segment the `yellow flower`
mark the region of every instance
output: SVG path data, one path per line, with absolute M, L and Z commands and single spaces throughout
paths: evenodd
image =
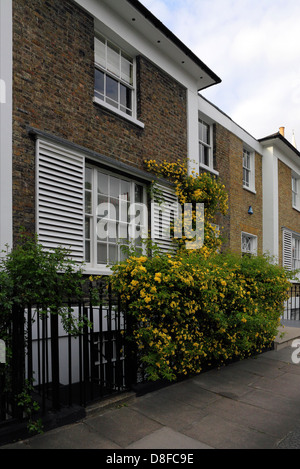
M 161 278 L 162 274 L 160 273 L 156 273 L 154 279 L 156 282 L 161 283 Z

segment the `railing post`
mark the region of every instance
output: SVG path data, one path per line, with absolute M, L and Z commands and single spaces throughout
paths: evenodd
M 58 331 L 58 315 L 54 313 L 50 312 L 51 337 L 51 355 L 52 377 L 52 404 L 54 410 L 59 410 L 60 406 L 59 373 L 59 354 Z
M 24 322 L 24 309 L 18 305 L 14 304 L 12 308 L 12 414 L 14 418 L 23 419 L 23 413 L 22 408 L 18 406 L 18 395 L 23 392 L 25 383 L 25 357 Z
M 125 313 L 126 326 L 126 330 L 125 353 L 125 384 L 128 389 L 132 388 L 133 386 L 137 384 L 137 373 L 138 369 L 137 358 L 137 350 L 135 342 L 132 338 L 134 329 L 135 322 L 132 316 L 128 314 L 127 307 Z

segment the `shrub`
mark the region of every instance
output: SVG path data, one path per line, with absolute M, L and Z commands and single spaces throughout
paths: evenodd
M 119 292 L 123 302 L 127 303 L 128 313 L 135 318 L 137 326 L 133 333 L 142 360 L 145 364 L 149 380 L 166 379 L 173 380 L 181 376 L 199 373 L 202 369 L 212 365 L 221 365 L 232 359 L 241 359 L 260 352 L 271 345 L 276 335 L 289 282 L 286 272 L 280 267 L 271 263 L 266 257 L 242 257 L 231 254 L 212 254 L 205 247 L 200 251 L 183 251 L 174 256 L 160 254 L 150 258 L 143 256 L 133 256 L 113 268 L 114 274 L 111 279 L 113 288 Z
M 23 309 L 29 306 L 39 306 L 40 314 L 56 313 L 61 317 L 65 330 L 72 333 L 77 333 L 80 329 L 82 324 L 70 313 L 72 312 L 66 303 L 66 299 L 82 296 L 82 269 L 69 256 L 68 250 L 59 247 L 51 251 L 45 250 L 39 242 L 37 236 L 21 234 L 19 244 L 0 259 L 0 329 L 6 327 L 7 320 L 9 322 L 13 303 Z

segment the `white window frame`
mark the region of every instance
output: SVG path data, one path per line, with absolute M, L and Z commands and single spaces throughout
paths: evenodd
M 255 156 L 254 152 L 249 149 L 245 147 L 243 149 L 243 157 L 242 161 L 243 165 L 243 188 L 250 191 L 255 193 Z M 245 156 L 247 156 L 247 163 L 249 164 L 245 164 Z M 245 178 L 245 174 L 248 174 L 248 178 Z
M 246 232 L 242 232 L 241 235 L 241 250 L 243 255 L 246 254 L 257 256 L 257 236 Z M 246 236 L 251 243 L 250 249 L 244 249 L 244 239 Z
M 296 270 L 300 268 L 300 236 L 293 235 L 292 238 L 292 270 Z
M 214 169 L 213 148 L 213 125 L 207 120 L 201 116 L 199 116 L 198 121 L 198 135 L 199 157 L 199 166 L 200 168 L 211 172 L 217 175 L 220 174 Z M 200 150 L 203 146 L 208 152 L 208 164 L 205 164 L 205 162 L 201 161 L 201 154 Z M 200 130 L 201 126 L 200 123 L 208 128 L 208 143 L 204 140 Z
M 111 264 L 107 263 L 97 263 L 97 245 L 99 241 L 97 234 L 97 218 L 98 195 L 98 188 L 97 184 L 98 173 L 100 173 L 107 176 L 108 182 L 113 178 L 129 183 L 130 187 L 130 199 L 131 203 L 135 203 L 135 183 L 143 188 L 142 201 L 143 207 L 146 207 L 147 201 L 147 195 L 146 186 L 140 182 L 116 173 L 108 171 L 91 164 L 85 164 L 85 174 L 87 168 L 91 170 L 92 174 L 92 187 L 90 191 L 85 188 L 85 193 L 90 192 L 91 194 L 91 213 L 87 212 L 85 203 L 85 223 L 89 218 L 90 222 L 89 228 L 90 230 L 90 239 L 86 235 L 87 233 L 85 228 L 84 237 L 84 257 L 87 271 L 92 272 L 94 271 L 103 274 L 111 274 Z M 144 240 L 147 236 L 148 225 L 147 212 L 148 211 L 144 210 L 142 216 L 143 223 L 142 228 L 141 235 Z M 117 263 L 121 260 L 123 255 L 120 246 L 118 246 L 118 256 Z M 90 258 L 87 257 L 87 242 L 90 242 Z M 135 218 L 133 215 L 131 225 L 131 229 L 135 230 Z M 113 221 L 109 212 L 109 214 L 105 219 L 108 223 Z M 107 241 L 102 243 L 111 246 L 116 243 Z M 120 225 L 120 216 L 116 222 Z M 140 247 L 144 253 L 144 245 Z M 122 225 L 129 227 L 126 222 Z M 134 239 L 130 239 L 131 243 Z M 107 191 L 110 192 L 110 187 Z
M 298 175 L 295 174 L 297 173 L 293 173 L 292 176 L 292 207 L 297 210 L 300 211 L 300 200 L 299 187 L 300 179 Z
M 127 81 L 121 77 L 121 59 L 122 55 L 129 57 L 128 53 L 101 34 L 96 32 L 94 37 L 95 45 L 95 74 L 97 69 L 104 74 L 104 94 L 99 98 L 100 93 L 95 88 L 94 95 L 94 103 L 95 103 L 122 117 L 143 128 L 144 128 L 144 124 L 137 119 L 137 114 L 136 81 L 136 61 L 134 57 L 130 57 L 132 61 L 132 82 Z M 118 83 L 119 93 L 121 85 L 124 85 L 127 89 L 131 91 L 131 115 L 121 109 L 120 94 L 117 101 L 115 101 L 116 107 L 108 102 L 109 99 L 106 94 L 106 87 L 105 85 L 107 78 L 111 78 Z M 119 58 L 119 73 L 116 71 L 110 71 L 107 65 L 108 47 L 109 49 L 108 43 L 118 50 Z M 96 52 L 96 45 L 97 41 L 104 42 L 105 52 L 105 64 L 97 61 Z

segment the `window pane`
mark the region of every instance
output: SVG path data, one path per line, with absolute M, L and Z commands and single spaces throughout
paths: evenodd
M 86 190 L 85 195 L 85 212 L 89 214 L 93 213 L 92 212 L 92 196 L 91 192 L 87 192 Z
M 98 172 L 98 193 L 108 195 L 108 175 Z
M 103 218 L 97 220 L 97 239 L 102 241 L 103 242 L 107 240 L 108 234 L 108 220 Z
M 133 83 L 133 67 L 132 60 L 128 58 L 125 57 L 123 53 L 122 52 L 121 63 L 121 79 L 132 85 Z
M 88 217 L 86 217 L 85 222 L 85 237 L 86 239 L 90 239 L 91 235 L 90 222 L 90 218 Z
M 97 69 L 95 69 L 95 96 L 103 100 L 104 98 L 104 73 Z
M 127 223 L 129 223 L 129 203 L 121 200 L 120 203 L 120 221 Z
M 95 37 L 95 62 L 100 65 L 106 68 L 105 47 L 105 42 L 104 38 L 97 37 L 96 39 Z
M 100 264 L 107 264 L 107 244 L 102 243 L 98 243 L 97 246 L 97 263 Z
M 135 184 L 135 202 L 138 203 L 142 203 L 143 201 L 143 186 L 142 186 Z
M 210 138 L 209 125 L 200 120 L 199 123 L 199 140 L 204 143 L 209 144 L 210 142 Z
M 199 153 L 200 163 L 201 163 L 207 166 L 210 166 L 210 148 L 200 143 L 199 146 Z
M 203 161 L 206 166 L 209 166 L 209 148 L 204 146 L 203 147 L 203 157 L 204 161 Z
M 109 247 L 109 264 L 114 264 L 118 262 L 118 246 L 114 244 L 115 245 L 110 244 Z
M 110 177 L 110 195 L 111 197 L 118 198 L 120 194 L 120 179 L 112 177 Z
M 130 183 L 126 181 L 121 181 L 121 191 L 120 196 L 122 200 L 129 201 L 130 199 Z
M 127 249 L 127 245 L 122 246 L 121 244 L 120 249 L 120 260 L 121 262 L 125 260 L 129 257 L 129 254 Z
M 119 220 L 119 199 L 114 198 L 110 198 L 110 211 L 109 218 L 112 220 Z
M 107 70 L 108 70 L 117 76 L 120 77 L 120 50 L 112 44 L 108 42 L 107 45 Z
M 118 91 L 119 85 L 117 81 L 108 76 L 106 76 L 106 102 L 115 107 L 118 107 Z
M 92 188 L 92 170 L 89 168 L 85 168 L 85 189 L 91 190 Z
M 108 225 L 108 241 L 116 243 L 117 241 L 117 228 L 118 230 L 117 223 L 115 222 L 109 222 Z
M 89 240 L 88 242 L 87 240 L 85 243 L 85 262 L 90 263 L 91 261 L 90 244 Z
M 121 84 L 120 87 L 120 100 L 121 110 L 131 115 L 132 107 L 132 93 L 131 89 L 130 89 L 125 86 Z
M 100 194 L 98 194 L 97 207 L 96 213 L 97 217 L 106 218 L 110 217 L 109 216 L 109 212 L 108 197 Z
M 120 240 L 128 240 L 128 225 L 123 223 L 120 223 L 119 226 L 119 231 L 118 235 Z

